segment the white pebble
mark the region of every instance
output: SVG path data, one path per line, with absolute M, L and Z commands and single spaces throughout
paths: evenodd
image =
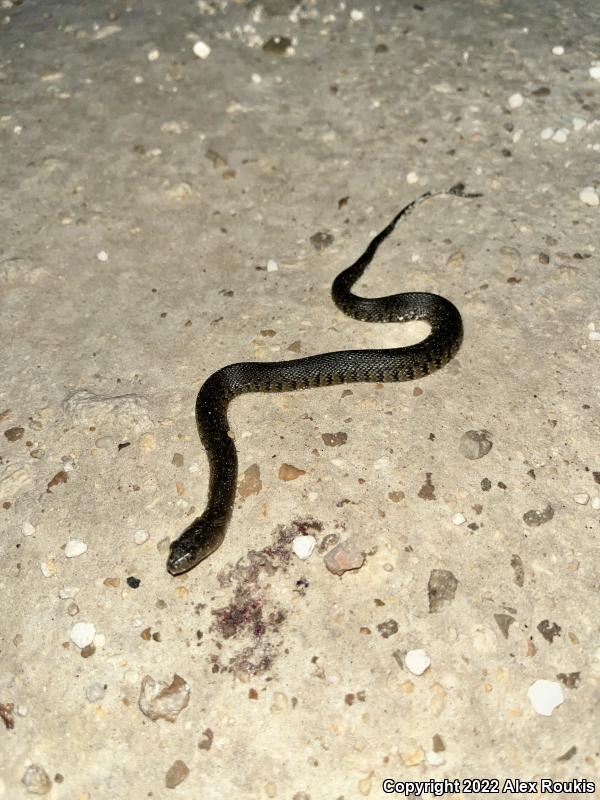
M 47 559 L 40 564 L 40 568 L 43 575 L 46 578 L 55 576 L 57 571 L 56 563 L 54 559 Z
M 565 51 L 564 52 L 564 47 L 560 45 L 559 45 L 552 47 L 552 53 L 555 55 L 563 55 Z
M 574 131 L 578 131 L 584 128 L 587 124 L 586 120 L 580 117 L 574 117 L 572 121 Z
M 600 341 L 600 331 L 590 331 L 589 335 L 589 339 L 592 341 Z
M 462 524 L 466 521 L 466 517 L 461 513 L 457 512 L 459 513 L 455 513 L 452 517 L 452 520 L 453 524 L 457 525 L 461 525 Z
M 577 503 L 581 505 L 585 505 L 589 502 L 590 496 L 586 493 L 581 493 L 573 496 L 573 500 Z
M 589 68 L 589 73 L 591 77 L 597 80 L 600 80 L 600 65 L 596 65 Z
M 542 679 L 534 682 L 529 688 L 527 694 L 529 700 L 533 708 L 539 715 L 550 716 L 556 707 L 563 703 L 564 697 L 562 687 L 558 683 Z
M 77 557 L 85 553 L 88 549 L 87 544 L 80 540 L 76 539 L 73 539 L 68 541 L 65 547 L 64 551 L 66 558 L 72 558 Z
M 419 179 L 417 174 L 416 173 L 411 171 L 407 174 L 406 179 L 408 184 L 413 184 L 417 183 Z
M 541 133 L 541 137 L 543 140 L 547 140 L 551 138 L 554 134 L 554 129 L 549 127 L 544 129 L 543 129 Z
M 561 128 L 556 131 L 552 137 L 552 140 L 558 143 L 565 143 L 567 139 L 569 133 L 568 129 Z
M 96 632 L 95 626 L 91 623 L 79 622 L 72 627 L 70 634 L 70 639 L 75 645 L 81 649 L 93 643 Z
M 22 525 L 22 534 L 25 536 L 30 536 L 34 534 L 35 532 L 35 528 L 29 521 L 25 521 Z
M 199 58 L 203 59 L 207 59 L 211 52 L 211 48 L 205 43 L 201 41 L 197 41 L 193 46 L 193 51 L 195 55 Z
M 524 102 L 523 96 L 519 93 L 515 93 L 509 97 L 508 102 L 511 109 L 515 109 L 521 107 Z
M 598 206 L 600 203 L 600 199 L 595 188 L 592 186 L 587 186 L 582 189 L 579 193 L 579 199 L 587 205 L 590 206 Z
M 135 543 L 139 545 L 144 544 L 148 540 L 149 536 L 147 532 L 142 529 L 135 531 L 134 538 Z
M 102 262 L 107 262 L 108 260 L 108 254 L 106 251 L 102 250 L 97 253 L 97 259 Z
M 431 659 L 423 649 L 415 649 L 407 652 L 405 658 L 405 666 L 415 675 L 421 675 L 428 669 L 431 664 Z
M 251 77 L 252 83 L 256 85 L 259 85 L 262 81 L 262 77 L 257 73 L 253 73 Z
M 442 753 L 437 752 L 433 751 L 427 751 L 425 754 L 425 759 L 427 763 L 431 766 L 440 766 L 445 763 L 445 759 Z
M 356 9 L 352 9 L 350 13 L 350 16 L 353 21 L 360 21 L 364 19 L 364 12 L 360 10 Z
M 96 633 L 93 639 L 93 643 L 95 647 L 100 649 L 104 647 L 106 643 L 106 638 L 104 634 L 100 633 Z
M 315 537 L 308 535 L 303 535 L 295 538 L 292 543 L 292 549 L 296 556 L 301 559 L 304 560 L 308 559 L 314 550 L 316 543 Z
M 591 505 L 594 510 L 600 510 L 600 495 L 595 495 L 592 499 Z
M 155 61 L 159 59 L 160 55 L 160 54 L 159 50 L 155 48 L 148 53 L 147 57 L 149 61 Z
M 267 272 L 273 272 L 278 270 L 278 265 L 276 261 L 272 259 L 269 259 L 266 264 Z
M 80 590 L 80 588 L 78 587 L 64 586 L 59 590 L 58 594 L 60 599 L 71 599 L 75 597 Z

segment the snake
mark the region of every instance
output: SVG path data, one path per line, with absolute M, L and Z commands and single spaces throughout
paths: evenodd
M 458 183 L 445 191 L 423 193 L 399 211 L 387 226 L 374 237 L 357 260 L 337 275 L 331 287 L 331 297 L 336 306 L 349 317 L 368 322 L 401 322 L 421 320 L 429 324 L 430 333 L 416 344 L 396 348 L 349 350 L 331 352 L 277 362 L 245 362 L 230 364 L 219 369 L 205 380 L 196 396 L 195 419 L 200 439 L 206 453 L 209 467 L 208 498 L 205 508 L 170 545 L 167 563 L 167 571 L 174 576 L 190 571 L 222 545 L 232 515 L 237 487 L 238 461 L 234 438 L 228 424 L 227 411 L 230 402 L 240 395 L 253 392 L 282 392 L 355 382 L 398 382 L 421 378 L 443 367 L 458 351 L 463 339 L 462 318 L 456 306 L 446 298 L 429 292 L 407 292 L 375 298 L 361 297 L 350 291 L 373 259 L 381 243 L 391 234 L 399 220 L 406 217 L 416 206 L 433 197 L 450 195 L 466 198 L 482 197 L 477 193 L 466 193 L 464 183 Z

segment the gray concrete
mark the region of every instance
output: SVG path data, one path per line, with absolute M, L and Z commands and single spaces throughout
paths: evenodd
M 482 777 L 600 781 L 597 731 L 600 682 L 598 549 L 600 494 L 598 371 L 600 317 L 597 238 L 599 208 L 580 200 L 581 189 L 599 185 L 600 84 L 594 76 L 600 14 L 593 2 L 355 2 L 160 2 L 2 0 L 0 36 L 1 238 L 0 569 L 0 798 L 18 800 L 34 789 L 58 800 L 136 800 L 144 797 L 330 799 L 383 796 L 382 781 Z M 230 419 L 240 456 L 240 494 L 225 544 L 207 562 L 177 580 L 165 572 L 166 547 L 205 504 L 207 465 L 193 422 L 194 394 L 211 371 L 235 360 L 278 360 L 330 350 L 407 344 L 423 336 L 425 324 L 376 326 L 349 320 L 330 301 L 329 284 L 401 206 L 423 191 L 445 188 L 460 180 L 485 196 L 474 201 L 438 197 L 419 208 L 385 245 L 357 290 L 371 297 L 411 289 L 438 291 L 457 303 L 464 318 L 466 339 L 456 359 L 442 371 L 414 383 L 337 387 L 290 394 L 245 396 L 232 405 Z M 145 675 L 170 685 L 175 673 L 173 723 L 138 705 Z M 338 540 L 367 555 L 361 568 L 337 577 L 326 568 L 325 555 Z M 564 700 L 549 717 L 535 712 L 527 691 L 540 678 L 555 683 Z M 492 448 L 478 459 L 465 457 L 462 434 L 484 430 Z M 306 562 L 292 553 L 292 540 L 303 533 L 314 534 L 318 546 Z M 423 649 L 432 663 L 421 676 L 406 667 L 406 652 Z M 291 38 L 287 52 L 263 46 L 275 35 Z

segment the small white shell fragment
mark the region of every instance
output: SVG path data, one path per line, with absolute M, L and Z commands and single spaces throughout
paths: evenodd
M 466 518 L 462 513 L 458 512 L 454 514 L 453 513 L 452 520 L 453 524 L 457 525 L 461 525 L 462 524 L 466 521 Z
M 406 179 L 407 183 L 412 184 L 413 184 L 417 183 L 419 179 L 417 174 L 412 171 L 407 174 Z
M 85 553 L 88 549 L 87 544 L 82 541 L 78 539 L 72 539 L 67 542 L 64 551 L 66 558 L 72 558 L 77 557 Z
M 78 587 L 64 586 L 59 590 L 58 595 L 60 599 L 71 599 L 75 597 L 80 590 L 80 588 Z
M 57 571 L 56 563 L 54 559 L 47 559 L 40 564 L 40 568 L 43 575 L 46 578 L 55 576 Z
M 262 78 L 260 74 L 256 73 L 253 73 L 251 77 L 252 83 L 256 85 L 258 85 L 262 82 Z
M 563 55 L 565 51 L 564 52 L 564 47 L 561 45 L 557 45 L 552 48 L 552 53 L 555 55 Z
M 29 521 L 25 521 L 22 525 L 22 534 L 25 536 L 30 536 L 34 534 L 36 529 L 35 528 Z
M 267 262 L 266 266 L 267 272 L 273 272 L 278 270 L 278 264 L 275 260 L 271 259 L 270 258 Z
M 147 55 L 148 60 L 151 61 L 155 61 L 159 59 L 160 55 L 159 49 L 153 48 Z
M 545 140 L 551 139 L 554 134 L 554 129 L 552 128 L 548 127 L 544 129 L 543 129 L 541 133 L 541 137 L 544 141 Z
M 356 9 L 352 9 L 350 13 L 350 16 L 353 21 L 362 21 L 364 18 L 364 12 L 360 10 Z
M 106 251 L 102 250 L 97 253 L 97 259 L 102 262 L 107 262 L 108 260 L 108 254 Z
M 71 628 L 70 637 L 71 641 L 78 647 L 82 649 L 92 643 L 96 634 L 95 626 L 91 623 L 82 622 L 78 622 Z
M 564 700 L 564 696 L 562 688 L 558 683 L 542 679 L 534 682 L 529 688 L 527 694 L 529 700 L 534 710 L 539 714 L 545 716 L 550 716 L 556 707 L 562 704 Z
M 316 543 L 316 539 L 311 535 L 304 535 L 295 537 L 292 543 L 292 550 L 297 557 L 304 560 L 308 559 L 314 550 Z
M 590 331 L 588 337 L 589 335 L 589 340 L 594 341 L 600 341 L 600 331 Z
M 428 669 L 431 664 L 431 659 L 423 649 L 415 649 L 407 652 L 405 658 L 405 664 L 409 671 L 415 675 L 421 675 Z
M 556 131 L 552 137 L 552 140 L 558 143 L 565 143 L 567 139 L 569 133 L 568 129 L 562 128 Z
M 582 189 L 579 193 L 579 199 L 587 205 L 590 206 L 598 206 L 600 203 L 600 199 L 595 188 L 592 186 L 587 186 Z
M 511 109 L 515 109 L 521 107 L 524 102 L 523 96 L 519 93 L 515 93 L 509 97 L 508 102 Z
M 595 495 L 592 499 L 591 505 L 594 510 L 600 510 L 600 495 Z
M 144 544 L 148 540 L 149 536 L 147 532 L 143 529 L 140 529 L 134 532 L 134 542 L 139 545 Z
M 586 505 L 589 501 L 590 498 L 588 493 L 580 493 L 573 496 L 573 500 L 577 503 L 581 505 Z
M 573 128 L 576 132 L 584 128 L 587 124 L 586 120 L 580 117 L 574 117 L 572 121 Z
M 196 56 L 201 59 L 207 59 L 211 52 L 211 48 L 207 44 L 202 41 L 197 41 L 193 46 L 193 51 Z
M 440 766 L 445 763 L 445 759 L 442 753 L 436 752 L 432 750 L 430 751 L 426 751 L 425 755 L 425 759 L 428 765 L 433 766 Z
M 589 68 L 589 73 L 591 77 L 597 80 L 600 80 L 600 65 L 596 65 Z

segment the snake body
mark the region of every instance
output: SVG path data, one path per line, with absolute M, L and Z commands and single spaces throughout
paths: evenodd
M 368 322 L 400 322 L 424 319 L 432 328 L 426 338 L 416 344 L 400 348 L 352 350 L 325 353 L 276 363 L 245 362 L 228 365 L 213 373 L 203 384 L 197 396 L 195 411 L 198 432 L 209 461 L 209 493 L 206 508 L 170 546 L 167 569 L 173 576 L 187 572 L 211 554 L 222 544 L 234 505 L 237 481 L 237 455 L 227 418 L 227 406 L 233 398 L 248 392 L 282 392 L 352 382 L 406 381 L 424 376 L 444 366 L 460 347 L 464 331 L 460 313 L 450 301 L 438 295 L 424 292 L 409 292 L 377 298 L 365 298 L 352 294 L 351 289 L 371 262 L 379 246 L 394 229 L 398 221 L 409 214 L 419 203 L 434 196 L 453 195 L 470 198 L 482 195 L 465 193 L 463 184 L 459 183 L 446 192 L 424 193 L 402 209 L 382 231 L 373 238 L 362 255 L 334 279 L 331 292 L 334 303 L 348 316 Z

